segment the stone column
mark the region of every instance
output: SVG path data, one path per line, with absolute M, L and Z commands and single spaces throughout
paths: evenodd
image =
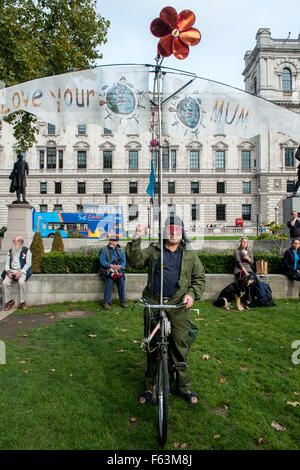
M 24 240 L 24 246 L 30 247 L 34 234 L 32 230 L 32 215 L 33 205 L 20 203 L 18 204 L 8 204 L 8 217 L 7 230 L 4 234 L 4 237 L 1 244 L 1 252 L 7 252 L 11 248 L 12 244 L 12 240 L 16 235 L 21 236 Z

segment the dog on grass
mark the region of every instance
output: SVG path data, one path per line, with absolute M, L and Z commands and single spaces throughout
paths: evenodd
M 220 293 L 217 299 L 213 304 L 218 307 L 224 308 L 226 310 L 230 310 L 231 306 L 230 303 L 235 300 L 238 310 L 241 311 L 245 308 L 248 310 L 250 309 L 246 306 L 242 305 L 241 300 L 245 295 L 249 286 L 255 283 L 255 277 L 251 274 L 247 279 L 244 275 L 241 279 L 235 281 L 224 288 Z

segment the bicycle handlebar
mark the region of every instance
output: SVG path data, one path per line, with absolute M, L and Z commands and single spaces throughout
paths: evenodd
M 173 305 L 171 304 L 150 304 L 146 299 L 142 298 L 141 298 L 137 300 L 137 303 L 146 307 L 156 309 L 162 310 L 165 309 L 173 309 L 180 308 L 184 306 L 186 306 L 186 304 L 185 302 L 181 302 L 178 304 Z

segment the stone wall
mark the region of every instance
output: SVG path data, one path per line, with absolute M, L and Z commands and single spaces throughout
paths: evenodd
M 51 303 L 82 301 L 94 300 L 99 301 L 103 301 L 104 281 L 96 274 L 58 274 L 54 275 L 48 274 L 43 274 L 39 275 L 33 275 L 27 283 L 27 301 L 28 305 L 41 305 Z M 264 277 L 259 276 L 260 280 L 268 283 L 271 287 L 274 298 L 298 298 L 300 286 L 299 283 L 290 281 L 284 275 L 268 275 Z M 209 299 L 216 299 L 220 291 L 234 280 L 233 276 L 229 274 L 206 274 L 206 288 L 203 297 L 204 300 Z M 146 274 L 126 274 L 126 280 L 127 294 L 129 299 L 136 299 L 141 297 L 143 288 L 146 284 Z M 12 293 L 15 299 L 18 303 L 17 286 L 14 282 Z M 116 286 L 113 287 L 113 298 L 118 298 Z

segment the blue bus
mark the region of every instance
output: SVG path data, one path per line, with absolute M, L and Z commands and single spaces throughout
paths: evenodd
M 108 238 L 109 236 L 118 235 L 120 238 L 125 236 L 123 210 L 122 206 L 104 205 L 84 205 L 82 213 L 52 212 L 38 212 L 33 208 L 33 232 L 39 231 L 42 237 L 48 237 L 53 238 L 57 230 L 59 230 L 63 238 L 67 238 L 73 235 L 80 235 L 87 238 Z M 94 212 L 85 212 L 90 208 L 94 208 Z

